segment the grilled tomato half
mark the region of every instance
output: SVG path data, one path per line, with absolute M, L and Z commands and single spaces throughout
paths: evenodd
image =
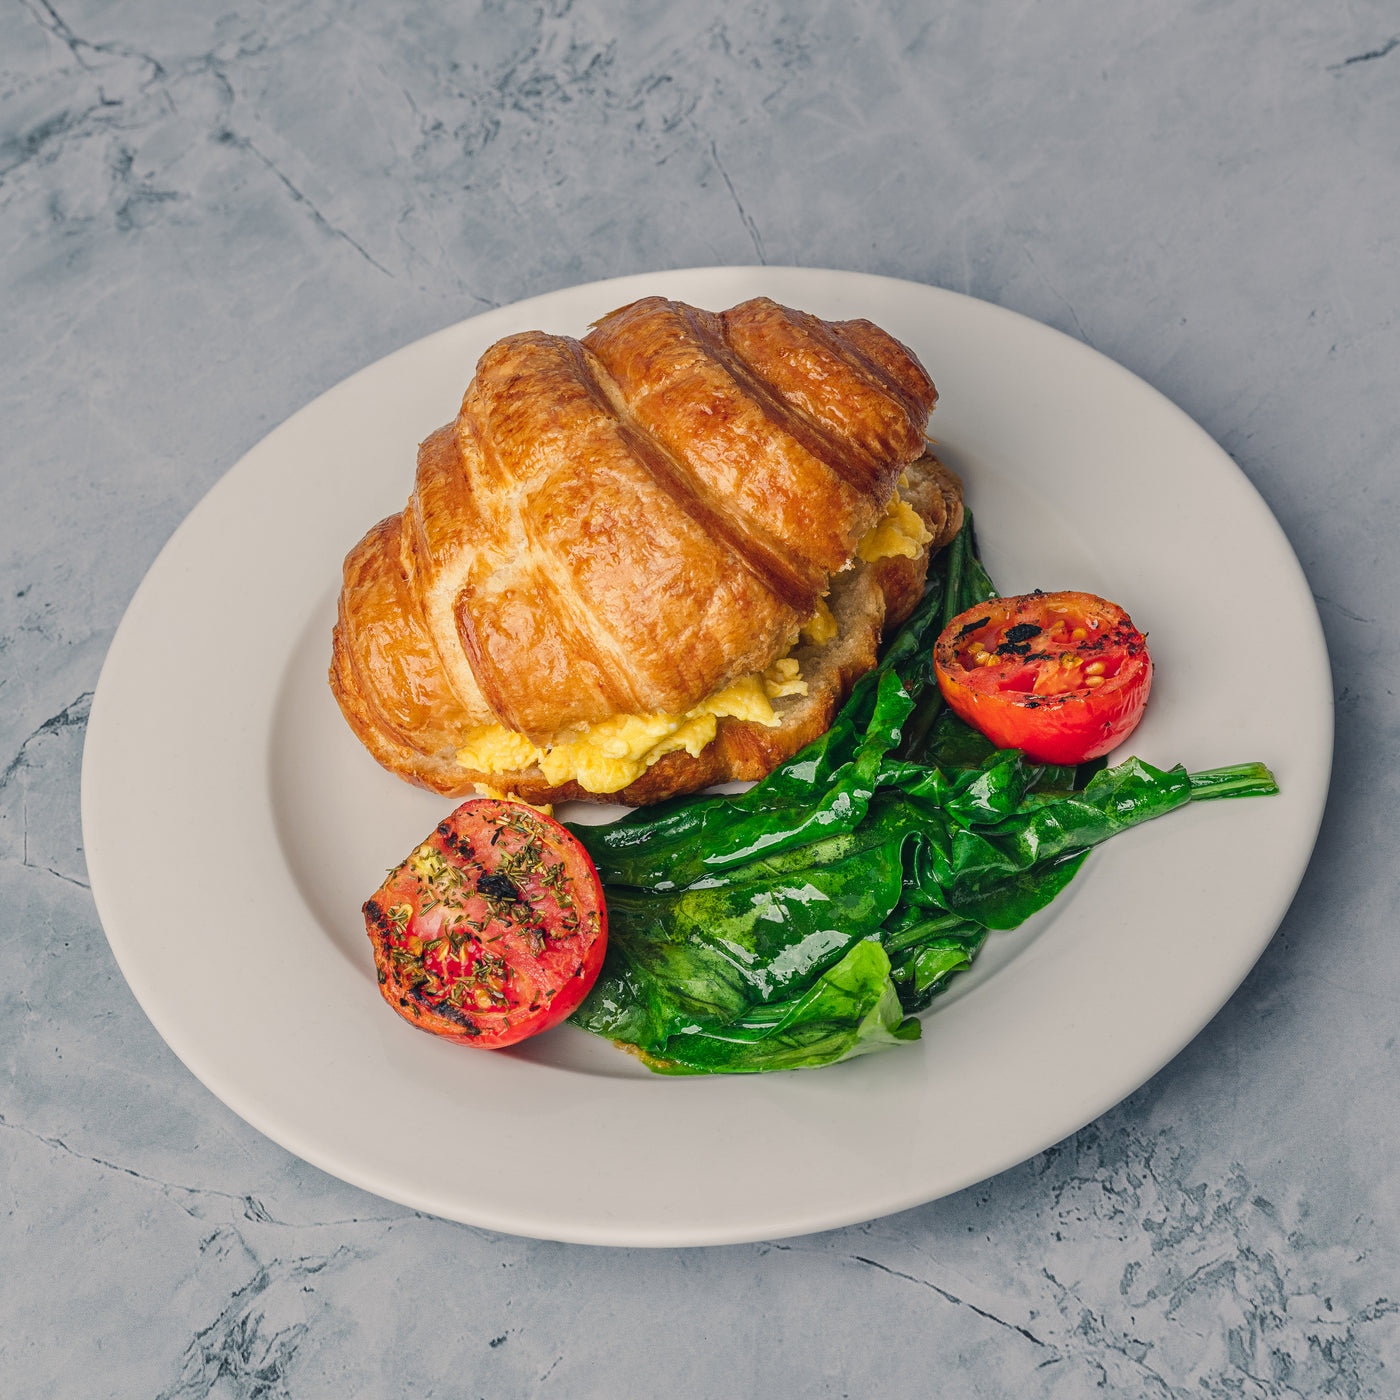
M 1153 668 L 1144 637 L 1121 607 L 1095 595 L 1079 592 L 1035 593 L 983 603 L 955 617 L 940 635 L 935 648 L 935 669 L 941 692 L 952 710 L 1001 748 L 1014 748 L 1043 763 L 1071 765 L 1107 754 L 1135 728 L 1147 703 Z
M 382 994 L 392 1008 L 415 1025 L 452 1040 L 484 1048 L 503 1048 L 557 1025 L 576 1009 L 599 975 L 606 947 L 606 909 L 595 867 L 579 842 L 559 824 L 522 803 L 476 798 L 462 804 L 396 868 L 363 907 Z

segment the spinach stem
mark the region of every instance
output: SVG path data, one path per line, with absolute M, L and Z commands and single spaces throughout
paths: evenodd
M 966 548 L 966 540 L 970 527 L 970 512 L 964 528 L 960 529 L 948 547 L 946 564 L 945 583 L 940 634 L 961 611 L 962 578 Z
M 1276 795 L 1280 790 L 1274 774 L 1260 761 L 1216 768 L 1189 774 L 1191 789 L 1190 800 L 1197 801 L 1244 796 Z

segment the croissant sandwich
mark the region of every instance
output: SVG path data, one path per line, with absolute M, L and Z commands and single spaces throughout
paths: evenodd
M 533 804 L 589 797 L 643 805 L 726 781 L 759 778 L 827 729 L 856 679 L 874 665 L 882 635 L 910 614 L 922 591 L 930 553 L 952 538 L 962 521 L 961 483 L 928 452 L 924 432 L 937 392 L 915 355 L 867 320 L 828 322 L 759 297 L 718 315 L 654 296 L 610 312 L 582 340 L 536 332 L 507 336 L 483 354 L 456 419 L 423 442 L 408 508 L 374 526 L 346 557 L 329 681 L 348 723 L 376 760 L 402 778 L 447 796 L 513 794 Z

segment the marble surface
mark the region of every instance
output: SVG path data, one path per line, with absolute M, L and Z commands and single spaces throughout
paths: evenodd
M 0 422 L 0 1394 L 17 1397 L 622 1396 L 1390 1396 L 1400 1387 L 1397 874 L 1397 532 L 1400 18 L 1383 0 L 989 3 L 476 3 L 191 5 L 174 0 L 5 0 L 0 7 Z M 1136 1095 L 1065 1143 L 981 1186 L 889 1219 L 805 1239 L 691 1252 L 588 1249 L 499 1236 L 413 1214 L 324 1176 L 256 1134 L 192 1079 L 144 1019 L 109 955 L 87 887 L 77 807 L 84 720 L 105 649 L 139 578 L 187 510 L 250 445 L 313 395 L 398 345 L 478 310 L 579 281 L 653 268 L 756 261 L 891 273 L 972 293 L 1047 321 L 1118 359 L 1182 405 L 1233 454 L 1285 526 L 1316 594 L 1334 665 L 1338 728 L 1334 785 L 1316 854 L 1294 906 L 1253 974 L 1205 1033 Z M 1259 696 L 1289 679 L 1284 655 Z

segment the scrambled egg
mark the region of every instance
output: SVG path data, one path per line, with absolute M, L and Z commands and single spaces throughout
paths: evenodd
M 560 736 L 555 744 L 541 749 L 520 734 L 495 724 L 474 730 L 456 754 L 461 766 L 489 773 L 513 771 L 537 765 L 551 785 L 573 780 L 592 793 L 612 793 L 628 785 L 665 754 L 682 748 L 695 757 L 715 736 L 719 718 L 730 716 L 775 728 L 780 722 L 770 701 L 785 695 L 806 695 L 807 689 L 795 660 L 784 657 L 763 673 L 747 675 L 706 698 L 685 714 L 617 715 Z
M 855 556 L 865 562 L 872 562 L 880 558 L 894 556 L 914 558 L 933 537 L 926 528 L 918 512 L 896 492 L 882 517 L 858 542 Z M 838 625 L 823 597 L 818 600 L 816 612 L 801 627 L 801 638 L 809 644 L 818 647 L 825 646 L 838 635 Z M 909 484 L 907 475 L 901 475 L 899 485 L 904 488 Z
M 695 757 L 714 739 L 719 719 L 728 716 L 775 728 L 780 722 L 770 701 L 786 696 L 808 694 L 796 659 L 784 656 L 762 673 L 744 676 L 711 695 L 684 714 L 615 715 L 583 728 L 558 735 L 554 744 L 539 748 L 523 735 L 496 724 L 472 730 L 455 756 L 462 767 L 486 773 L 514 772 L 536 765 L 552 785 L 573 780 L 591 793 L 613 793 L 633 782 L 664 754 L 683 749 Z M 880 521 L 860 540 L 855 555 L 866 562 L 893 555 L 912 557 L 932 538 L 916 511 L 896 493 Z M 837 635 L 838 627 L 825 599 L 819 599 L 815 615 L 802 626 L 801 637 L 814 646 L 824 646 Z
M 858 558 L 866 562 L 890 556 L 916 557 L 922 547 L 933 538 L 916 510 L 896 493 L 882 518 L 858 543 L 856 553 Z
M 818 598 L 816 611 L 808 621 L 802 625 L 800 637 L 809 644 L 818 647 L 824 646 L 837 636 L 839 630 L 838 625 L 824 598 Z
M 790 695 L 806 695 L 808 691 L 807 683 L 800 678 L 800 663 L 792 657 L 786 657 L 774 662 L 763 675 L 763 688 L 767 698 L 774 699 Z

